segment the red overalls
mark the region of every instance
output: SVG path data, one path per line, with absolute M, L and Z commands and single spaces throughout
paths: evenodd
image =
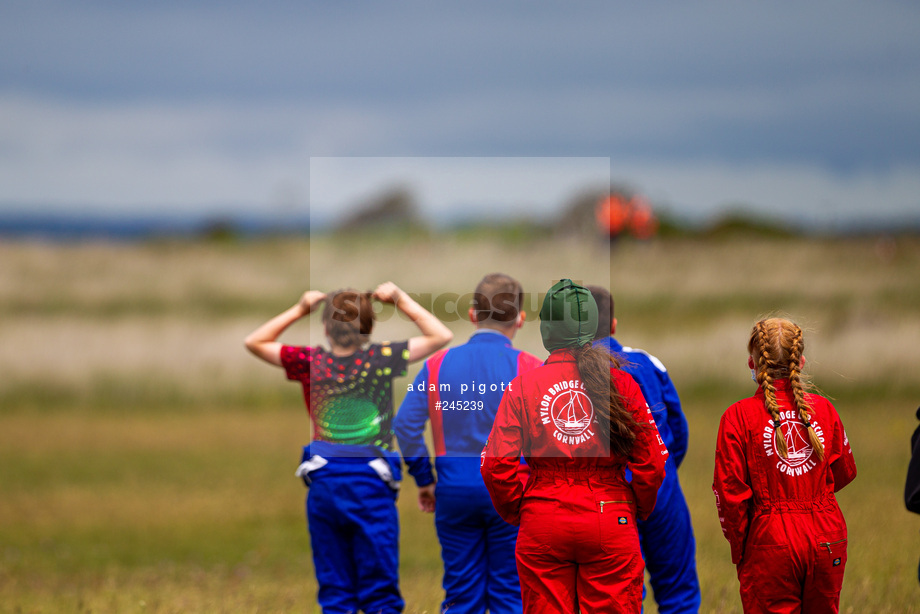
M 644 566 L 639 546 L 635 518 L 646 518 L 654 508 L 657 491 L 663 479 L 667 452 L 636 381 L 620 370 L 612 370 L 613 384 L 640 425 L 649 425 L 638 433 L 630 458 L 609 455 L 608 439 L 599 432 L 592 404 L 586 394 L 570 351 L 563 349 L 552 352 L 545 365 L 516 377 L 504 396 L 482 458 L 482 474 L 496 510 L 508 523 L 520 525 L 516 553 L 525 613 L 544 612 L 560 613 L 585 612 L 640 612 Z M 518 458 L 523 454 L 532 472 L 525 487 L 518 478 Z M 624 468 L 628 465 L 634 475 L 631 484 L 624 479 Z
M 787 439 L 788 458 L 780 458 L 775 447 L 773 419 L 765 407 L 763 391 L 728 408 L 722 417 L 717 440 L 713 486 L 722 529 L 731 546 L 732 561 L 737 566 L 744 612 L 801 612 L 806 613 L 837 612 L 847 557 L 847 528 L 834 494 L 856 478 L 856 466 L 839 416 L 829 401 L 818 395 L 806 394 L 812 424 L 825 449 L 825 459 L 820 461 L 810 445 L 806 428 L 799 417 L 786 379 L 774 383 L 780 409 L 781 430 Z

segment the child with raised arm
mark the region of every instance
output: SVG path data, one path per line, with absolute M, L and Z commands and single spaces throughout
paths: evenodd
M 804 361 L 804 342 L 801 328 L 787 319 L 771 318 L 756 322 L 748 342 L 748 364 L 759 387 L 755 395 L 734 404 L 723 413 L 717 438 L 713 488 L 723 532 L 730 544 L 732 561 L 737 567 L 744 613 L 792 613 L 837 612 L 847 557 L 847 526 L 834 494 L 856 477 L 856 467 L 844 428 L 834 406 L 824 397 L 806 392 L 800 374 Z
M 404 606 L 398 584 L 398 518 L 395 504 L 400 475 L 400 458 L 394 450 L 392 391 L 392 378 L 405 375 L 407 364 L 425 358 L 453 339 L 448 328 L 394 284 L 387 281 L 370 294 L 341 289 L 328 295 L 318 291 L 305 291 L 299 302 L 253 331 L 245 340 L 246 347 L 260 359 L 284 369 L 288 379 L 301 382 L 314 437 L 297 472 L 309 486 L 306 509 L 316 575 L 319 587 L 318 600 L 324 613 L 361 611 L 386 614 L 401 612 Z M 392 304 L 417 325 L 422 334 L 402 342 L 368 343 L 374 322 L 373 300 Z M 283 331 L 298 320 L 310 314 L 322 302 L 324 306 L 322 317 L 329 348 L 286 345 L 276 341 Z

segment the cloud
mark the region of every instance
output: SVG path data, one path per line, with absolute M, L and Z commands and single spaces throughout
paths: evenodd
M 0 180 L 4 202 L 70 203 L 110 208 L 154 205 L 178 209 L 221 203 L 257 206 L 268 202 L 277 185 L 300 179 L 305 185 L 309 167 L 306 134 L 312 129 L 302 110 L 268 105 L 259 108 L 202 104 L 65 104 L 21 98 L 1 98 L 0 103 L 0 131 L 4 136 L 0 157 Z
M 578 6 L 518 2 L 439 5 L 417 2 L 357 5 L 224 2 L 133 4 L 49 1 L 11 4 L 0 21 L 0 206 L 23 202 L 126 210 L 155 206 L 176 210 L 221 207 L 255 211 L 274 206 L 279 193 L 307 195 L 310 159 L 325 157 L 603 157 L 643 191 L 657 193 L 678 212 L 702 216 L 729 201 L 826 218 L 863 211 L 855 202 L 873 197 L 880 216 L 915 211 L 912 176 L 920 164 L 920 7 L 907 3 L 818 2 L 789 6 L 711 2 L 672 5 L 587 2 Z
M 88 212 L 145 211 L 180 213 L 307 213 L 312 192 L 316 214 L 326 206 L 341 208 L 398 182 L 415 185 L 427 213 L 441 217 L 452 207 L 476 205 L 498 216 L 526 211 L 545 216 L 555 212 L 582 186 L 595 188 L 606 183 L 609 158 L 609 178 L 632 186 L 677 215 L 701 220 L 733 207 L 746 207 L 771 215 L 830 227 L 863 216 L 893 221 L 920 210 L 920 165 L 912 164 L 842 173 L 814 164 L 767 161 L 729 161 L 701 156 L 675 161 L 639 155 L 589 156 L 544 156 L 543 165 L 516 156 L 405 156 L 404 151 L 423 150 L 437 142 L 462 141 L 459 124 L 441 122 L 439 112 L 417 113 L 413 122 L 366 112 L 363 108 L 303 108 L 293 105 L 247 104 L 62 104 L 19 97 L 0 97 L 0 182 L 3 204 L 56 207 Z M 350 178 L 331 169 L 331 160 L 351 165 Z M 500 124 L 479 123 L 483 133 L 501 132 Z M 378 152 L 375 157 L 350 157 L 349 150 Z M 641 130 L 634 127 L 623 139 L 639 138 Z M 473 114 L 489 111 L 483 106 L 467 110 Z M 310 155 L 316 151 L 332 152 L 338 155 Z

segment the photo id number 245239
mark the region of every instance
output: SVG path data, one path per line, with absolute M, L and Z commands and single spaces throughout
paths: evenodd
M 466 401 L 462 400 L 446 402 L 448 401 L 437 401 L 434 408 L 439 411 L 457 410 L 461 411 L 480 410 L 484 410 L 484 402 L 481 400 L 472 400 Z

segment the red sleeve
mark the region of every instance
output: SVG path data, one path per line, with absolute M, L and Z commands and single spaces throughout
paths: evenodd
M 732 407 L 721 418 L 716 445 L 713 489 L 722 530 L 725 537 L 730 542 L 732 562 L 737 565 L 743 557 L 749 522 L 749 513 L 753 495 L 746 457 L 746 444 L 743 427 L 734 423 L 730 416 L 734 413 Z
M 498 409 L 492 430 L 481 455 L 481 474 L 496 510 L 505 521 L 513 525 L 520 525 L 520 508 L 523 496 L 523 483 L 519 474 L 523 440 L 522 398 L 519 392 L 505 394 Z M 521 381 L 517 378 L 512 381 L 513 390 L 517 391 Z
M 290 380 L 299 381 L 308 380 L 310 375 L 310 362 L 314 353 L 314 347 L 282 345 L 280 355 L 282 366 L 285 370 L 287 378 Z
M 827 402 L 829 413 L 833 422 L 833 449 L 824 451 L 834 480 L 834 492 L 839 491 L 855 479 L 857 471 L 855 462 L 846 433 L 838 414 L 831 404 Z
M 632 473 L 630 485 L 636 498 L 637 512 L 640 519 L 645 520 L 655 508 L 658 490 L 665 476 L 665 462 L 668 455 L 668 451 L 658 431 L 651 411 L 638 385 L 632 377 L 623 372 L 623 376 L 616 381 L 616 385 L 629 410 L 640 425 L 648 427 L 639 430 L 627 465 Z

